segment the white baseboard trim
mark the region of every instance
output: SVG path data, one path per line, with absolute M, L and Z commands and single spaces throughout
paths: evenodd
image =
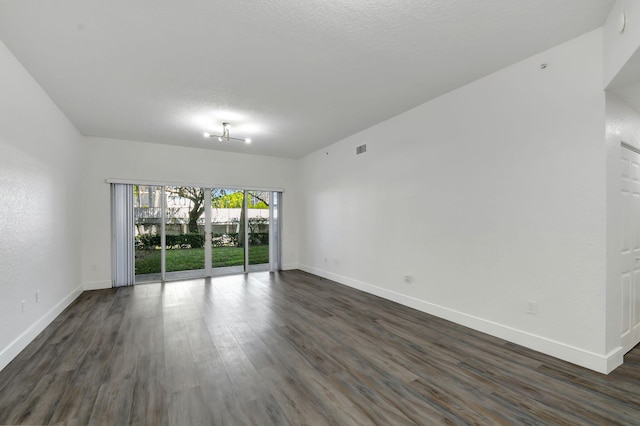
M 305 265 L 299 265 L 298 269 L 383 298 L 473 329 L 508 341 L 592 370 L 600 373 L 607 374 L 623 363 L 622 347 L 617 349 L 606 355 L 602 355 L 511 327 L 412 297 L 320 269 Z
M 611 372 L 618 367 L 623 364 L 625 352 L 624 353 L 624 348 L 621 346 L 608 353 L 605 357 L 607 363 L 606 366 L 606 371 L 603 373 L 607 374 Z
M 4 368 L 56 318 L 61 313 L 80 295 L 83 290 L 81 285 L 65 297 L 34 323 L 25 331 L 0 352 L 0 371 Z
M 104 281 L 98 281 L 86 282 L 82 284 L 82 288 L 86 291 L 91 290 L 96 290 L 112 288 L 112 282 L 108 280 Z

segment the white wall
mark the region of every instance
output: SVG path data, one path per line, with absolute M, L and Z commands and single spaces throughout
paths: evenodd
M 108 288 L 111 284 L 110 186 L 104 181 L 109 178 L 139 180 L 169 183 L 200 184 L 241 187 L 283 188 L 283 267 L 287 269 L 297 266 L 297 216 L 294 201 L 297 189 L 295 160 L 237 154 L 217 151 L 129 141 L 95 138 L 86 138 L 86 156 L 84 165 L 82 194 L 83 212 L 82 235 L 82 282 L 85 289 Z
M 2 209 L 0 216 L 0 370 L 18 353 L 78 295 L 80 282 L 78 259 L 79 223 L 79 161 L 82 147 L 79 134 L 41 88 L 0 41 L 0 205 Z M 36 291 L 40 291 L 40 300 L 36 303 Z M 24 313 L 21 305 L 24 299 Z
M 596 30 L 475 82 L 301 159 L 302 182 L 300 260 L 303 269 L 435 314 L 599 371 L 608 370 L 605 346 L 605 253 L 606 234 L 604 113 L 602 30 Z M 376 229 L 389 229 L 388 216 L 367 215 L 371 205 L 394 209 L 401 225 L 393 232 L 377 233 Z M 527 314 L 527 299 L 538 302 L 538 315 Z M 367 143 L 367 154 L 355 156 L 355 146 Z M 412 284 L 403 282 L 404 274 L 415 276 Z

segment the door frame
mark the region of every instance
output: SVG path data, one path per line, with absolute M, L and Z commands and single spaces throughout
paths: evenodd
M 220 275 L 244 273 L 260 270 L 272 270 L 280 269 L 282 264 L 281 253 L 282 222 L 281 218 L 282 214 L 281 208 L 284 189 L 280 188 L 246 187 L 241 187 L 226 185 L 192 184 L 130 180 L 122 180 L 106 179 L 107 183 L 159 187 L 161 191 L 161 224 L 160 228 L 161 252 L 161 267 L 160 280 L 164 281 L 216 276 Z M 212 262 L 212 219 L 211 188 L 220 188 L 237 190 L 244 192 L 243 203 L 245 223 L 244 229 L 246 242 L 248 242 L 249 227 L 248 222 L 249 217 L 248 213 L 247 194 L 251 192 L 269 192 L 277 199 L 278 221 L 272 221 L 274 208 L 270 203 L 269 240 L 269 262 L 267 267 L 251 268 L 249 264 L 249 257 L 248 246 L 244 251 L 244 264 L 241 271 L 220 271 L 216 274 Z M 205 263 L 204 274 L 198 269 L 196 274 L 185 271 L 170 272 L 171 276 L 167 278 L 166 261 L 166 188 L 170 186 L 179 186 L 201 188 L 205 191 L 204 213 L 205 219 L 204 237 L 205 241 L 204 248 Z M 274 254 L 279 259 L 273 259 Z M 273 243 L 275 250 L 271 250 Z M 134 240 L 130 243 L 134 246 Z M 145 283 L 154 281 L 143 281 Z
M 634 247 L 634 238 L 637 233 L 640 237 L 640 229 L 635 230 L 634 226 L 640 227 L 640 217 L 635 224 L 631 222 L 627 231 L 631 231 L 629 251 L 625 254 L 621 249 L 619 256 L 620 260 L 619 283 L 621 304 L 620 309 L 621 322 L 620 337 L 620 342 L 624 354 L 640 343 L 640 307 L 637 302 L 640 298 L 640 247 Z M 625 150 L 638 156 L 638 181 L 640 181 L 640 149 L 621 141 L 620 161 L 624 155 Z M 621 227 L 624 226 L 625 215 L 630 213 L 626 210 L 631 208 L 620 198 L 621 210 Z M 622 181 L 623 175 L 622 162 L 618 174 L 619 196 L 622 197 Z M 622 249 L 626 238 L 621 231 L 619 248 Z M 634 178 L 633 170 L 630 165 L 629 180 L 633 182 Z M 626 254 L 631 259 L 623 259 Z M 625 283 L 625 276 L 629 278 Z M 629 264 L 631 269 L 627 271 Z

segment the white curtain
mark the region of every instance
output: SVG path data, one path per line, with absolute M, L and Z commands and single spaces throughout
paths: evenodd
M 282 212 L 282 192 L 272 192 L 272 201 L 270 204 L 270 212 L 269 253 L 270 264 L 269 267 L 271 271 L 277 271 L 282 269 L 281 258 L 281 246 L 282 224 L 282 220 L 281 216 Z
M 134 196 L 133 185 L 127 184 L 117 184 L 113 183 L 111 187 L 112 231 L 113 286 L 116 287 L 133 285 L 135 280 L 135 262 L 134 239 L 134 207 L 133 209 Z

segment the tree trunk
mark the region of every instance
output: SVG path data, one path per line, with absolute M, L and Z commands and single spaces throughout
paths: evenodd
M 204 209 L 202 208 L 200 203 L 194 202 L 193 208 L 189 211 L 189 218 L 188 229 L 189 233 L 199 233 L 197 222 Z
M 245 209 L 241 207 L 240 221 L 239 225 L 238 242 L 238 247 L 244 247 L 245 245 Z
M 191 200 L 193 204 L 189 212 L 188 233 L 199 233 L 197 221 L 200 217 L 204 211 L 204 205 L 203 207 L 204 199 L 204 195 L 203 191 L 198 191 L 200 192 L 197 197 L 192 197 Z

